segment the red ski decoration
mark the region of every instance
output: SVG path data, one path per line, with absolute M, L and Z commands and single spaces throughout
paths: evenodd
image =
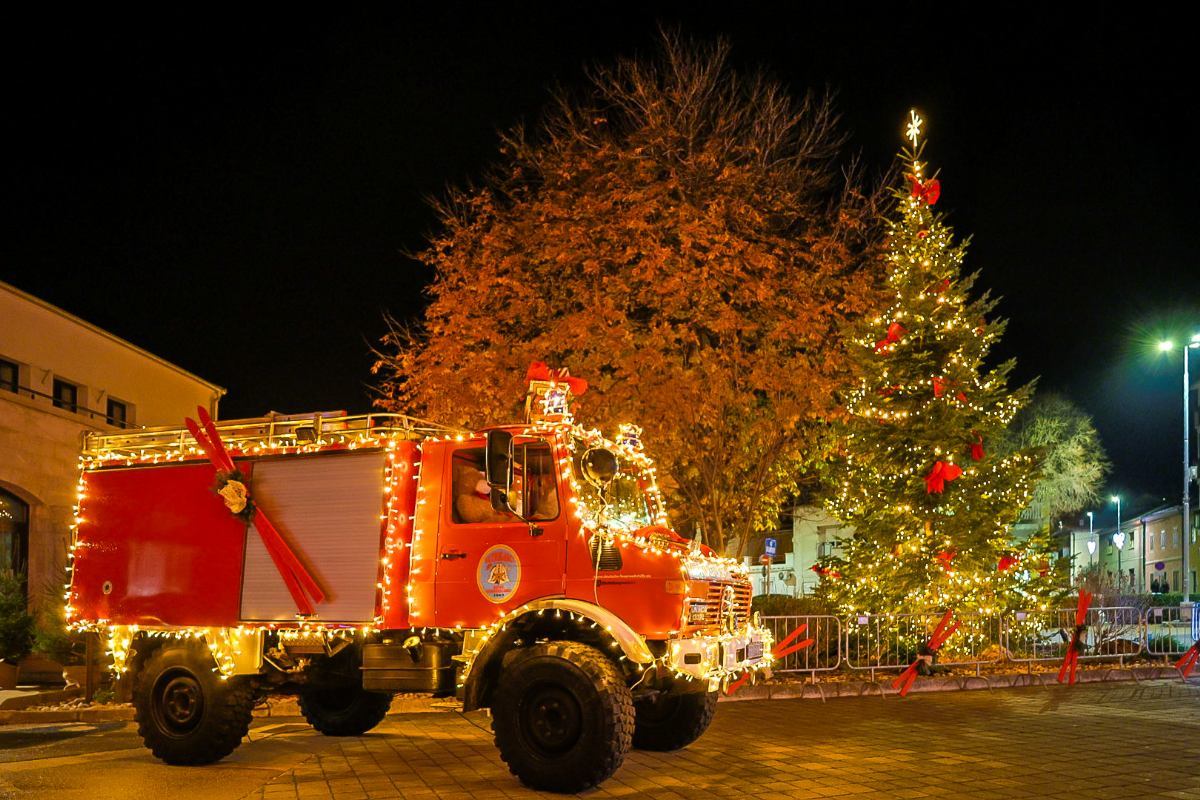
M 959 626 L 957 621 L 950 625 L 953 615 L 953 610 L 947 610 L 927 644 L 922 647 L 916 660 L 897 677 L 892 682 L 892 687 L 899 690 L 901 697 L 905 697 L 911 688 L 920 669 L 923 664 L 932 664 L 932 659 Z
M 940 182 L 935 178 L 923 183 L 915 176 L 909 176 L 912 185 L 911 194 L 912 197 L 923 200 L 930 206 L 936 205 L 940 197 Z
M 585 393 L 589 387 L 586 380 L 570 376 L 567 368 L 550 369 L 545 362 L 536 361 L 531 363 L 527 371 L 526 380 L 531 381 L 537 380 L 565 383 L 573 395 L 579 396 Z
M 891 351 L 893 345 L 899 342 L 907 331 L 899 322 L 892 322 L 888 327 L 884 338 L 876 342 L 875 347 L 875 351 L 877 354 Z
M 1069 677 L 1068 685 L 1073 685 L 1076 681 L 1076 674 L 1078 663 L 1078 657 L 1083 648 L 1082 638 L 1087 628 L 1086 622 L 1088 611 L 1093 595 L 1085 590 L 1080 589 L 1075 619 L 1076 625 L 1064 659 L 1059 671 L 1057 679 L 1060 684 Z
M 1187 680 L 1200 659 L 1200 641 L 1196 641 L 1192 646 L 1181 658 L 1175 665 L 1180 672 L 1183 679 Z
M 943 493 L 946 483 L 955 480 L 962 475 L 962 468 L 954 464 L 938 460 L 925 478 L 927 493 Z
M 238 483 L 243 500 L 242 507 L 252 509 L 252 521 L 268 553 L 281 576 L 300 613 L 304 615 L 311 615 L 315 613 L 314 603 L 323 602 L 326 596 L 275 527 L 259 507 L 252 504 L 248 490 L 234 476 L 240 474 L 220 437 L 219 433 L 206 409 L 198 407 L 199 424 L 191 418 L 185 418 L 185 425 L 216 470 L 219 478 L 225 484 Z M 236 510 L 230 505 L 232 513 L 241 513 L 240 509 Z

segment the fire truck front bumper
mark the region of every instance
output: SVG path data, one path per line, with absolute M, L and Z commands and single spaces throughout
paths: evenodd
M 739 673 L 767 670 L 772 662 L 770 651 L 773 643 L 768 632 L 760 628 L 748 627 L 732 635 L 700 636 L 670 640 L 668 644 L 668 663 L 673 670 L 695 679 L 709 681 L 711 689 L 716 689 L 722 679 Z

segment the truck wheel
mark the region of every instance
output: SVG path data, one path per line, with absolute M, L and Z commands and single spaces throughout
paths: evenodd
M 199 765 L 215 762 L 230 754 L 240 743 L 251 724 L 254 692 L 252 683 L 243 677 L 222 680 L 207 648 L 193 644 L 165 644 L 148 657 L 138 675 L 134 692 L 135 716 L 139 733 L 145 745 L 160 760 L 173 765 Z
M 329 688 L 304 688 L 299 695 L 299 706 L 302 714 L 313 728 L 327 736 L 358 736 L 377 726 L 384 718 L 392 701 L 392 694 L 367 691 L 357 686 Z
M 658 751 L 670 751 L 682 748 L 692 743 L 704 733 L 713 718 L 717 706 L 718 692 L 662 692 L 653 697 L 635 703 L 636 721 L 632 744 L 639 749 Z
M 495 743 L 511 772 L 531 788 L 562 792 L 577 792 L 598 784 L 617 771 L 631 745 L 634 723 L 632 698 L 621 671 L 596 648 L 568 640 L 539 644 L 519 651 L 502 672 L 491 706 Z

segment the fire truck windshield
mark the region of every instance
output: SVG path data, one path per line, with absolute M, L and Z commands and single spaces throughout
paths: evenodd
M 572 462 L 584 524 L 595 527 L 607 527 L 625 531 L 633 531 L 653 524 L 654 518 L 647 491 L 649 480 L 629 461 L 616 457 L 617 472 L 607 484 L 601 482 L 590 476 L 589 471 L 584 469 L 584 463 L 593 448 L 577 440 Z

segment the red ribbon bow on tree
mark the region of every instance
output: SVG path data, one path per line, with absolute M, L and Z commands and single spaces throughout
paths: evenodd
M 1082 588 L 1079 593 L 1077 608 L 1075 618 L 1075 627 L 1062 664 L 1058 673 L 1057 681 L 1061 683 L 1069 676 L 1069 685 L 1073 685 L 1076 680 L 1076 675 L 1079 654 L 1084 648 L 1082 637 L 1088 627 L 1086 623 L 1088 611 L 1093 595 Z
M 889 352 L 894 344 L 899 342 L 907 331 L 899 322 L 892 322 L 888 327 L 884 338 L 876 342 L 875 347 L 875 353 L 880 353 Z
M 997 566 L 997 570 L 1000 572 L 1005 572 L 1020 562 L 1020 557 L 1012 554 L 1005 554 L 1000 557 Z
M 314 603 L 323 602 L 326 596 L 275 527 L 260 508 L 253 504 L 251 495 L 227 450 L 208 412 L 202 407 L 198 407 L 199 425 L 192 418 L 185 418 L 185 424 L 215 469 L 222 488 L 221 494 L 231 512 L 240 515 L 245 513 L 253 523 L 268 553 L 284 581 L 300 613 L 311 616 L 315 612 Z M 228 487 L 233 487 L 237 492 L 226 493 Z M 231 495 L 236 495 L 236 501 L 231 500 Z
M 969 444 L 970 456 L 975 461 L 980 461 L 984 459 L 986 454 L 983 445 L 982 436 L 976 433 L 976 441 Z
M 938 460 L 925 478 L 927 493 L 943 493 L 946 482 L 951 482 L 962 475 L 962 468 L 954 464 Z
M 1180 672 L 1183 679 L 1187 680 L 1200 659 L 1200 641 L 1196 641 L 1192 646 L 1181 658 L 1175 665 Z M 1200 613 L 1194 610 L 1193 613 Z
M 927 643 L 920 648 L 918 658 L 896 678 L 892 682 L 892 687 L 899 690 L 901 697 L 905 697 L 913 684 L 918 673 L 932 663 L 934 656 L 959 626 L 957 621 L 950 625 L 953 615 L 953 610 L 947 610 Z
M 835 570 L 826 568 L 819 564 L 814 564 L 811 568 L 811 570 L 821 577 L 828 577 L 835 580 L 840 578 L 841 574 Z
M 545 362 L 536 361 L 531 363 L 527 371 L 526 380 L 531 381 L 537 380 L 564 383 L 574 396 L 579 396 L 587 392 L 588 384 L 586 380 L 570 376 L 567 368 L 550 369 Z
M 940 182 L 935 178 L 923 183 L 915 176 L 911 175 L 909 177 L 912 184 L 911 195 L 912 197 L 923 200 L 930 206 L 935 205 L 940 197 Z
M 935 558 L 939 561 L 946 572 L 953 572 L 953 561 L 957 555 L 957 551 L 954 547 L 935 554 Z
M 946 390 L 948 383 L 945 378 L 938 376 L 932 378 L 932 382 L 935 398 L 940 398 Z
M 791 643 L 800 636 L 808 627 L 808 623 L 802 623 L 786 637 L 774 646 L 771 653 L 773 659 L 781 659 L 793 653 L 811 646 L 816 642 L 813 638 L 807 638 L 794 644 Z M 748 670 L 736 681 L 726 688 L 726 694 L 731 695 L 739 689 L 751 676 Z

